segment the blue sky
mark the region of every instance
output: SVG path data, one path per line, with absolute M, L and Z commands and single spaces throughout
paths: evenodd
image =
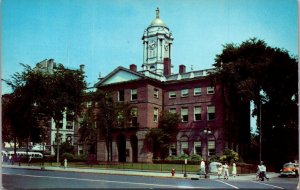
M 80 64 L 85 64 L 87 81 L 90 85 L 96 83 L 100 72 L 103 77 L 119 66 L 129 67 L 133 62 L 141 71 L 142 59 L 142 34 L 145 29 L 155 17 L 155 8 L 160 7 L 160 17 L 172 31 L 174 39 L 172 55 L 173 73 L 178 73 L 178 65 L 185 64 L 188 71 L 193 64 L 194 70 L 207 69 L 212 67 L 216 54 L 221 53 L 224 44 L 231 43 L 240 43 L 250 38 L 255 37 L 264 40 L 268 45 L 286 49 L 293 55 L 298 55 L 298 17 L 296 0 L 166 0 L 45 0 L 2 0 L 2 78 L 9 79 L 11 75 L 23 69 L 19 63 L 24 63 L 33 66 L 42 60 L 52 58 L 57 62 L 71 68 L 78 68 Z M 9 92 L 9 88 L 3 85 L 3 93 Z
M 2 30 L 1 45 L 2 78 L 9 79 L 15 73 L 23 70 L 19 63 L 23 63 L 34 67 L 36 63 L 46 59 L 53 58 L 56 62 L 61 63 L 70 68 L 79 68 L 79 64 L 85 64 L 87 78 L 86 79 L 90 86 L 97 82 L 99 74 L 103 77 L 119 66 L 127 67 L 134 62 L 141 71 L 142 59 L 142 33 L 155 17 L 155 8 L 160 7 L 160 18 L 165 22 L 172 32 L 174 39 L 172 54 L 173 73 L 178 73 L 178 65 L 185 64 L 188 72 L 192 64 L 194 70 L 198 70 L 211 68 L 216 55 L 221 53 L 224 44 L 231 43 L 239 44 L 248 39 L 254 37 L 264 40 L 268 45 L 288 50 L 291 55 L 298 56 L 298 16 L 296 0 L 2 0 L 1 5 Z M 9 93 L 10 89 L 2 83 L 2 93 Z

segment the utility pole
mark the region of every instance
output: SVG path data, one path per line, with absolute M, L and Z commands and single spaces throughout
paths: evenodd
M 261 121 L 261 100 L 259 100 L 259 159 L 261 163 L 262 160 L 262 136 Z

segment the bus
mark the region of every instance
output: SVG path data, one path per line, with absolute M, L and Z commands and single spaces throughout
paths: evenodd
M 32 152 L 20 151 L 16 151 L 16 153 L 18 157 L 21 156 L 31 156 L 33 158 L 43 158 L 43 154 L 39 152 Z M 9 151 L 8 153 L 8 157 L 9 155 L 13 156 L 14 155 L 14 151 Z

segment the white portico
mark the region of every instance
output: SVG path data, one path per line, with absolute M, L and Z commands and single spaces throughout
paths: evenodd
M 157 7 L 156 13 L 156 17 L 147 28 L 144 32 L 142 39 L 143 41 L 143 63 L 142 67 L 144 71 L 148 70 L 160 75 L 164 75 L 164 60 L 167 58 L 169 61 L 171 58 L 171 45 L 173 41 L 173 39 L 172 34 L 167 26 L 160 18 L 160 12 L 158 8 Z

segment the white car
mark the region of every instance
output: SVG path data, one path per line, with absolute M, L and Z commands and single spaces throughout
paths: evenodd
M 218 173 L 218 167 L 221 167 L 222 165 L 222 163 L 218 162 L 211 162 L 209 165 L 209 173 Z
M 41 151 L 46 150 L 46 149 L 45 145 L 44 148 L 42 144 L 36 144 L 30 149 L 33 151 Z

